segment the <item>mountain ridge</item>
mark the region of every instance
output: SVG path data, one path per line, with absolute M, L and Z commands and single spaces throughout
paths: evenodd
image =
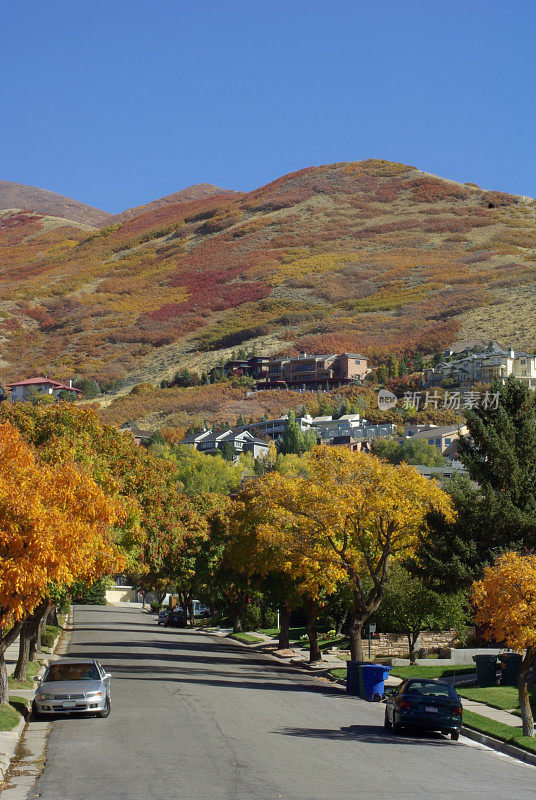
M 460 336 L 497 339 L 536 350 L 536 327 L 533 320 L 536 255 L 536 201 L 442 178 L 406 165 L 372 159 L 304 168 L 247 193 L 229 192 L 176 200 L 178 193 L 138 208 L 133 217 L 90 231 L 27 212 L 2 212 L 0 219 L 0 249 L 5 265 L 0 306 L 0 378 L 13 379 L 37 370 L 67 378 L 87 375 L 105 383 L 119 379 L 127 386 L 145 380 L 156 382 L 185 367 L 201 370 L 218 363 L 237 347 L 256 347 L 257 352 L 280 353 L 358 350 L 378 361 L 390 353 L 437 352 Z

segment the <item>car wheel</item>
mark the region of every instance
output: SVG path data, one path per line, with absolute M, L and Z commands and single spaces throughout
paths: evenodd
M 101 718 L 105 718 L 109 716 L 111 709 L 111 705 L 109 697 L 107 697 L 106 700 L 105 704 L 105 708 L 96 715 L 100 717 Z
M 458 731 L 451 731 L 451 738 L 453 741 L 457 741 L 459 738 L 460 732 Z
M 401 731 L 402 727 L 401 723 L 396 721 L 396 715 L 397 714 L 393 713 L 393 718 L 392 727 L 393 731 L 397 733 Z
M 391 729 L 392 728 L 392 724 L 388 717 L 387 708 L 385 711 L 384 723 L 384 727 L 387 729 Z

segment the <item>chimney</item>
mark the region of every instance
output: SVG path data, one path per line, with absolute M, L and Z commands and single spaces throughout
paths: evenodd
M 72 379 L 69 379 L 68 382 L 69 388 L 72 388 Z
M 512 349 L 510 349 L 509 354 L 510 358 L 514 359 L 515 357 L 515 351 Z

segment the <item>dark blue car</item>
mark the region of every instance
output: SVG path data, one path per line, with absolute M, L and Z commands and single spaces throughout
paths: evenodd
M 462 722 L 462 703 L 455 689 L 449 683 L 428 679 L 411 678 L 405 681 L 388 695 L 386 700 L 385 717 L 385 727 L 398 731 L 405 727 L 413 727 L 450 734 L 453 740 L 458 740 Z

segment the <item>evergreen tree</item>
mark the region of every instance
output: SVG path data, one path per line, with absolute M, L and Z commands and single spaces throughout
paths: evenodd
M 284 432 L 277 442 L 277 452 L 283 455 L 293 454 L 300 455 L 312 448 L 316 442 L 315 434 L 308 432 L 301 432 L 299 424 L 295 421 L 295 412 L 289 411 L 288 418 L 285 422 L 285 428 Z
M 458 448 L 461 459 L 468 471 L 468 478 L 453 481 L 450 490 L 457 513 L 456 521 L 448 524 L 439 514 L 429 518 L 430 535 L 421 541 L 411 569 L 426 575 L 429 582 L 445 589 L 454 585 L 462 589 L 481 576 L 483 570 L 502 550 L 523 548 L 533 551 L 536 546 L 536 395 L 524 384 L 511 377 L 503 385 L 499 380 L 490 386 L 489 398 L 498 393 L 498 408 L 484 404 L 466 413 L 469 436 L 460 440 Z

